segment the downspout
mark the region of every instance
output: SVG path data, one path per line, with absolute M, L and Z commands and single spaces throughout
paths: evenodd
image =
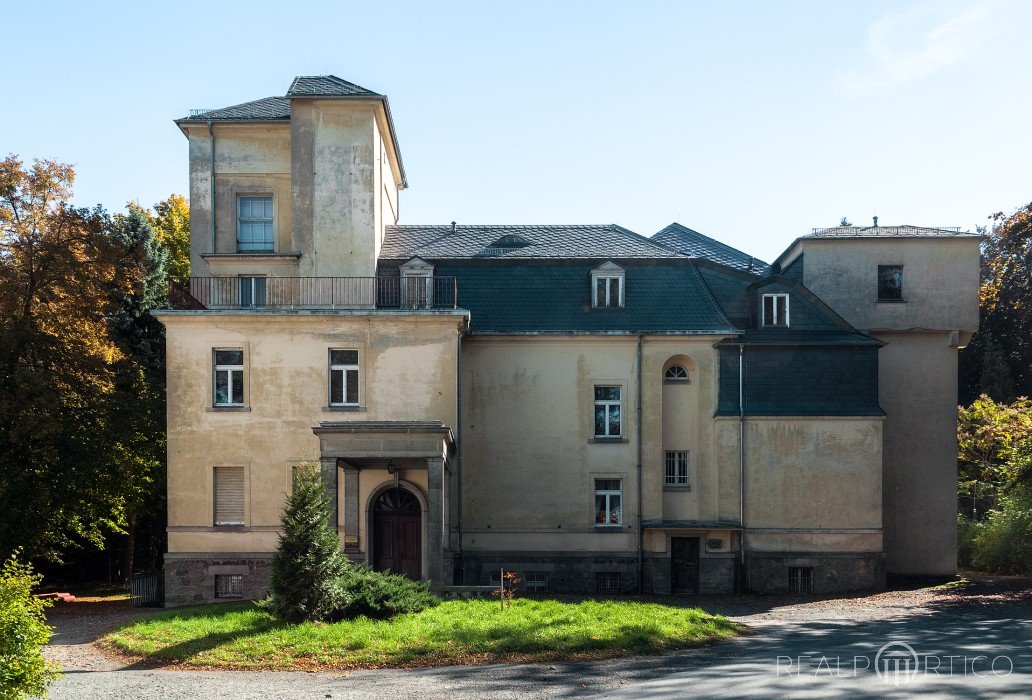
M 637 489 L 637 546 L 638 592 L 644 594 L 643 547 L 643 512 L 642 474 L 643 452 L 642 437 L 643 433 L 642 416 L 642 399 L 643 395 L 642 380 L 643 375 L 642 368 L 642 353 L 643 336 L 639 334 L 637 345 L 637 413 L 636 429 L 637 435 L 637 465 L 636 469 Z
M 740 580 L 743 593 L 747 587 L 746 563 L 745 550 L 745 469 L 745 425 L 744 402 L 744 344 L 739 344 L 739 428 L 740 488 L 740 541 L 739 546 L 740 552 L 739 556 L 741 569 Z
M 461 445 L 462 439 L 462 404 L 461 359 L 463 331 L 460 327 L 458 334 L 456 362 L 456 424 L 455 441 L 456 489 L 457 506 L 456 510 L 457 530 L 457 542 L 458 550 L 457 554 L 459 574 L 457 584 L 464 585 L 463 515 L 463 493 Z
M 207 125 L 210 137 L 210 217 L 211 239 L 211 250 L 212 254 L 216 254 L 216 192 L 215 169 L 215 138 L 212 121 L 208 120 Z

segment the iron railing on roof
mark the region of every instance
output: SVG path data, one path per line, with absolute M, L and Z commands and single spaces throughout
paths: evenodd
M 904 235 L 909 232 L 918 231 L 944 231 L 952 233 L 962 233 L 962 227 L 936 227 L 912 226 L 904 225 L 902 226 L 885 226 L 875 227 L 853 226 L 845 226 L 818 228 L 813 228 L 811 233 L 818 235 L 829 233 L 834 233 L 845 236 L 852 235 L 861 235 L 869 231 L 873 228 L 877 228 L 879 232 L 888 235 Z
M 190 279 L 189 298 L 175 305 L 179 308 L 233 309 L 261 308 L 282 309 L 374 309 L 417 310 L 452 309 L 457 308 L 457 286 L 455 277 L 275 277 L 240 276 L 236 277 L 194 277 Z

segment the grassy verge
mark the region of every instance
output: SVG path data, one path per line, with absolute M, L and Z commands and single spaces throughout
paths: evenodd
M 157 662 L 207 668 L 244 669 L 337 669 L 390 666 L 417 666 L 511 660 L 533 660 L 598 657 L 659 652 L 702 644 L 738 634 L 740 627 L 725 618 L 694 609 L 621 601 L 588 601 L 579 603 L 518 599 L 504 612 L 496 601 L 449 601 L 424 612 L 383 621 L 360 619 L 330 624 L 310 623 L 287 625 L 249 603 L 206 606 L 159 614 L 115 630 L 102 643 L 120 653 Z

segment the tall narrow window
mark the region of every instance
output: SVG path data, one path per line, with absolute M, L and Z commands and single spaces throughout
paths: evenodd
M 331 349 L 329 363 L 329 400 L 330 406 L 357 406 L 359 402 L 359 355 L 357 350 L 335 350 Z
M 785 327 L 789 326 L 789 298 L 788 294 L 764 294 L 762 297 L 762 325 L 765 327 Z
M 903 299 L 902 292 L 903 269 L 903 265 L 878 265 L 878 301 L 898 301 Z
M 689 486 L 689 451 L 666 451 L 665 456 L 665 485 L 669 486 L 684 487 Z
M 595 479 L 595 526 L 618 526 L 622 524 L 622 483 L 620 479 Z
M 260 307 L 266 305 L 266 277 L 239 277 L 240 291 L 240 301 L 242 307 Z
M 621 427 L 621 386 L 594 386 L 594 407 L 595 423 L 594 434 L 596 438 L 617 437 L 622 436 Z
M 213 483 L 214 487 L 214 525 L 218 526 L 237 525 L 244 525 L 244 467 L 239 466 L 227 467 L 214 467 Z
M 244 353 L 242 349 L 215 349 L 214 353 L 213 390 L 213 406 L 244 406 Z
M 237 224 L 239 252 L 274 252 L 274 227 L 273 198 L 269 196 L 247 196 L 238 198 L 238 220 Z

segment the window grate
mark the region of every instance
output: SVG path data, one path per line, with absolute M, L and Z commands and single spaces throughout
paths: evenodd
M 814 567 L 789 567 L 789 592 L 796 594 L 813 594 Z
M 606 594 L 619 593 L 621 589 L 621 572 L 596 572 L 596 592 L 600 594 Z
M 527 592 L 546 592 L 548 589 L 548 573 L 544 572 L 526 571 L 524 579 L 524 590 Z
M 689 477 L 689 451 L 666 451 L 665 456 L 665 485 L 670 486 L 687 486 L 690 484 Z
M 215 575 L 215 598 L 242 598 L 242 589 L 243 575 Z

